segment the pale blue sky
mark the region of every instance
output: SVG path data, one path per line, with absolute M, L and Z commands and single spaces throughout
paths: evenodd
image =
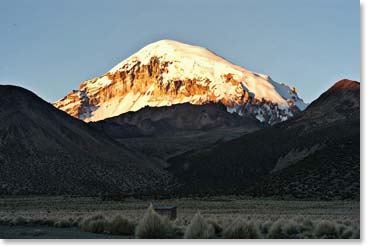
M 360 27 L 359 0 L 185 0 L 167 1 L 159 0 L 149 1 L 107 0 L 101 1 L 63 0 L 57 1 L 43 0 L 0 0 L 0 84 L 13 84 L 22 86 L 31 90 L 46 100 L 52 102 L 64 96 L 73 89 L 77 89 L 82 81 L 101 75 L 118 63 L 149 43 L 162 39 L 171 39 L 205 47 L 234 63 L 253 71 L 270 75 L 275 81 L 288 83 L 297 88 L 301 97 L 310 102 L 339 79 L 346 78 L 360 81 Z

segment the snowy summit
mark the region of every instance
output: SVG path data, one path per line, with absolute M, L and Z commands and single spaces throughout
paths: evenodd
M 243 115 L 250 115 L 262 122 L 273 123 L 286 120 L 298 111 L 304 110 L 307 105 L 298 96 L 295 90 L 286 85 L 275 82 L 269 76 L 253 72 L 233 64 L 205 48 L 194 46 L 171 40 L 162 40 L 148 45 L 118 64 L 101 77 L 83 82 L 78 89 L 73 91 L 62 99 L 54 103 L 56 107 L 65 111 L 71 115 L 85 121 L 96 121 L 115 116 L 131 111 L 136 111 L 146 106 L 157 107 L 183 103 L 204 104 L 210 102 L 225 104 L 229 112 L 233 112 Z

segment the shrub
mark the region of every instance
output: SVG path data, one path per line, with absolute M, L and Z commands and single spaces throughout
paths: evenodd
M 278 220 L 272 224 L 269 230 L 268 237 L 268 238 L 273 239 L 282 239 L 286 238 L 286 235 L 284 234 L 282 226 L 286 223 L 284 220 Z
M 18 216 L 13 219 L 12 220 L 10 223 L 10 224 L 15 226 L 26 225 L 28 223 L 27 219 L 26 219 L 22 216 Z
M 314 238 L 314 229 L 315 225 L 314 224 L 311 220 L 307 219 L 303 221 L 300 226 L 300 230 L 303 236 L 303 238 L 307 239 L 311 239 Z
M 305 219 L 307 220 L 303 220 L 301 223 L 300 228 L 301 232 L 309 231 L 313 231 L 314 229 L 314 223 L 309 219 Z
M 3 216 L 5 217 L 1 217 L 0 220 L 0 224 L 3 225 L 7 225 L 11 224 L 12 220 L 11 218 L 7 217 Z
M 114 235 L 133 235 L 134 233 L 135 227 L 134 223 L 125 217 L 118 215 L 112 220 L 109 226 L 109 232 Z
M 228 227 L 223 233 L 224 238 L 239 239 L 257 239 L 261 238 L 261 233 L 259 228 L 254 222 L 250 221 L 251 222 L 247 222 L 240 220 L 236 220 L 235 222 L 228 226 Z
M 351 226 L 352 224 L 353 223 L 349 220 L 347 220 L 343 221 L 344 224 L 348 226 Z
M 336 226 L 337 235 L 340 237 L 347 228 L 348 227 L 343 224 L 341 224 L 337 223 Z
M 72 223 L 69 222 L 71 221 L 65 220 L 59 220 L 61 221 L 56 221 L 53 226 L 59 228 L 63 228 L 72 227 Z
M 80 224 L 83 219 L 82 217 L 77 217 L 73 218 L 69 218 L 69 221 L 72 227 L 77 226 Z
M 84 219 L 80 224 L 81 231 L 82 230 L 87 232 L 98 233 L 102 233 L 108 230 L 109 224 L 105 217 L 102 215 L 94 215 L 94 216 Z
M 360 239 L 360 228 L 359 227 L 355 227 L 353 231 L 353 233 L 352 238 L 355 239 Z
M 284 224 L 282 229 L 284 234 L 287 239 L 297 239 L 302 238 L 301 230 L 299 225 L 294 221 L 290 220 L 292 221 L 289 221 Z
M 187 227 L 185 231 L 184 238 L 189 239 L 205 239 L 212 238 L 215 236 L 215 232 L 214 228 L 211 224 L 207 223 L 200 213 L 196 213 L 190 223 Z
M 208 218 L 207 223 L 213 226 L 215 234 L 219 234 L 222 233 L 223 230 L 220 224 L 214 219 L 209 219 Z
M 48 226 L 53 227 L 55 223 L 56 222 L 52 219 L 45 219 L 43 222 L 43 224 Z
M 174 236 L 174 232 L 173 228 L 171 224 L 167 218 L 161 216 L 155 212 L 152 205 L 150 205 L 150 206 L 143 217 L 140 221 L 136 229 L 135 234 L 137 238 L 146 239 L 156 239 L 173 238 Z
M 352 239 L 353 237 L 353 233 L 354 235 L 353 229 L 349 227 L 346 227 L 348 228 L 344 228 L 346 229 L 344 230 L 339 234 L 339 238 L 344 239 Z
M 315 235 L 317 238 L 330 239 L 334 239 L 338 238 L 338 235 L 336 227 L 334 223 L 329 221 L 320 221 L 317 225 L 315 229 Z
M 261 224 L 260 225 L 260 230 L 263 235 L 267 235 L 269 233 L 269 229 L 270 229 L 273 223 L 274 222 L 268 221 L 265 222 Z

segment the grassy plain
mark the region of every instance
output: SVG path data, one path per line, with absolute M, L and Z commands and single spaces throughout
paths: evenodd
M 246 197 L 228 196 L 222 197 L 180 198 L 181 199 L 148 200 L 126 199 L 122 201 L 104 201 L 100 198 L 84 197 L 4 197 L 0 199 L 0 219 L 3 229 L 0 236 L 8 239 L 14 230 L 20 230 L 18 226 L 23 226 L 23 232 L 19 236 L 29 235 L 24 230 L 33 230 L 39 226 L 63 228 L 65 236 L 62 231 L 56 232 L 59 238 L 68 237 L 75 238 L 75 232 L 86 219 L 95 216 L 103 217 L 103 221 L 111 221 L 118 216 L 122 216 L 136 225 L 141 221 L 146 210 L 151 202 L 164 205 L 177 205 L 178 218 L 171 223 L 181 230 L 178 234 L 183 234 L 194 216 L 198 212 L 215 227 L 219 226 L 222 231 L 232 224 L 239 224 L 235 221 L 249 221 L 254 222 L 261 229 L 271 225 L 278 221 L 290 221 L 295 222 L 312 221 L 314 229 L 320 221 L 328 221 L 335 224 L 338 229 L 338 224 L 349 226 L 355 231 L 359 230 L 360 216 L 360 206 L 359 201 L 293 201 L 262 199 L 250 199 Z M 107 238 L 111 236 L 102 227 L 101 231 Z M 91 238 L 90 234 L 82 234 L 82 238 Z M 34 237 L 48 237 L 44 233 L 37 236 L 37 232 Z M 223 237 L 220 233 L 215 237 Z M 263 233 L 262 238 L 267 237 Z

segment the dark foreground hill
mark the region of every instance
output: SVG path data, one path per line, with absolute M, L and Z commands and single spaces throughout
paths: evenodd
M 243 194 L 257 196 L 273 196 L 287 198 L 322 199 L 359 199 L 360 169 L 360 91 L 358 82 L 342 79 L 317 99 L 303 112 L 289 121 L 259 130 L 262 126 L 252 120 L 229 114 L 221 104 L 191 105 L 185 104 L 159 108 L 145 108 L 134 113 L 129 113 L 94 123 L 87 124 L 64 113 L 25 89 L 13 86 L 0 86 L 0 195 L 27 195 L 31 194 L 54 195 L 82 195 L 119 194 L 150 195 L 156 192 L 181 196 L 187 194 Z
M 16 86 L 0 86 L 0 194 L 37 194 L 56 195 L 60 194 L 77 195 L 94 195 L 106 193 L 150 193 L 155 189 L 164 189 L 169 175 L 156 163 L 149 161 L 146 157 L 131 150 L 83 122 L 72 117 L 62 111 L 58 110 L 29 91 Z
M 169 170 L 180 180 L 181 186 L 179 193 L 215 194 L 231 193 L 258 196 L 271 196 L 316 199 L 359 199 L 360 169 L 360 91 L 358 82 L 342 79 L 317 99 L 300 115 L 288 121 L 215 146 L 207 149 L 183 154 L 170 159 L 170 164 Z

